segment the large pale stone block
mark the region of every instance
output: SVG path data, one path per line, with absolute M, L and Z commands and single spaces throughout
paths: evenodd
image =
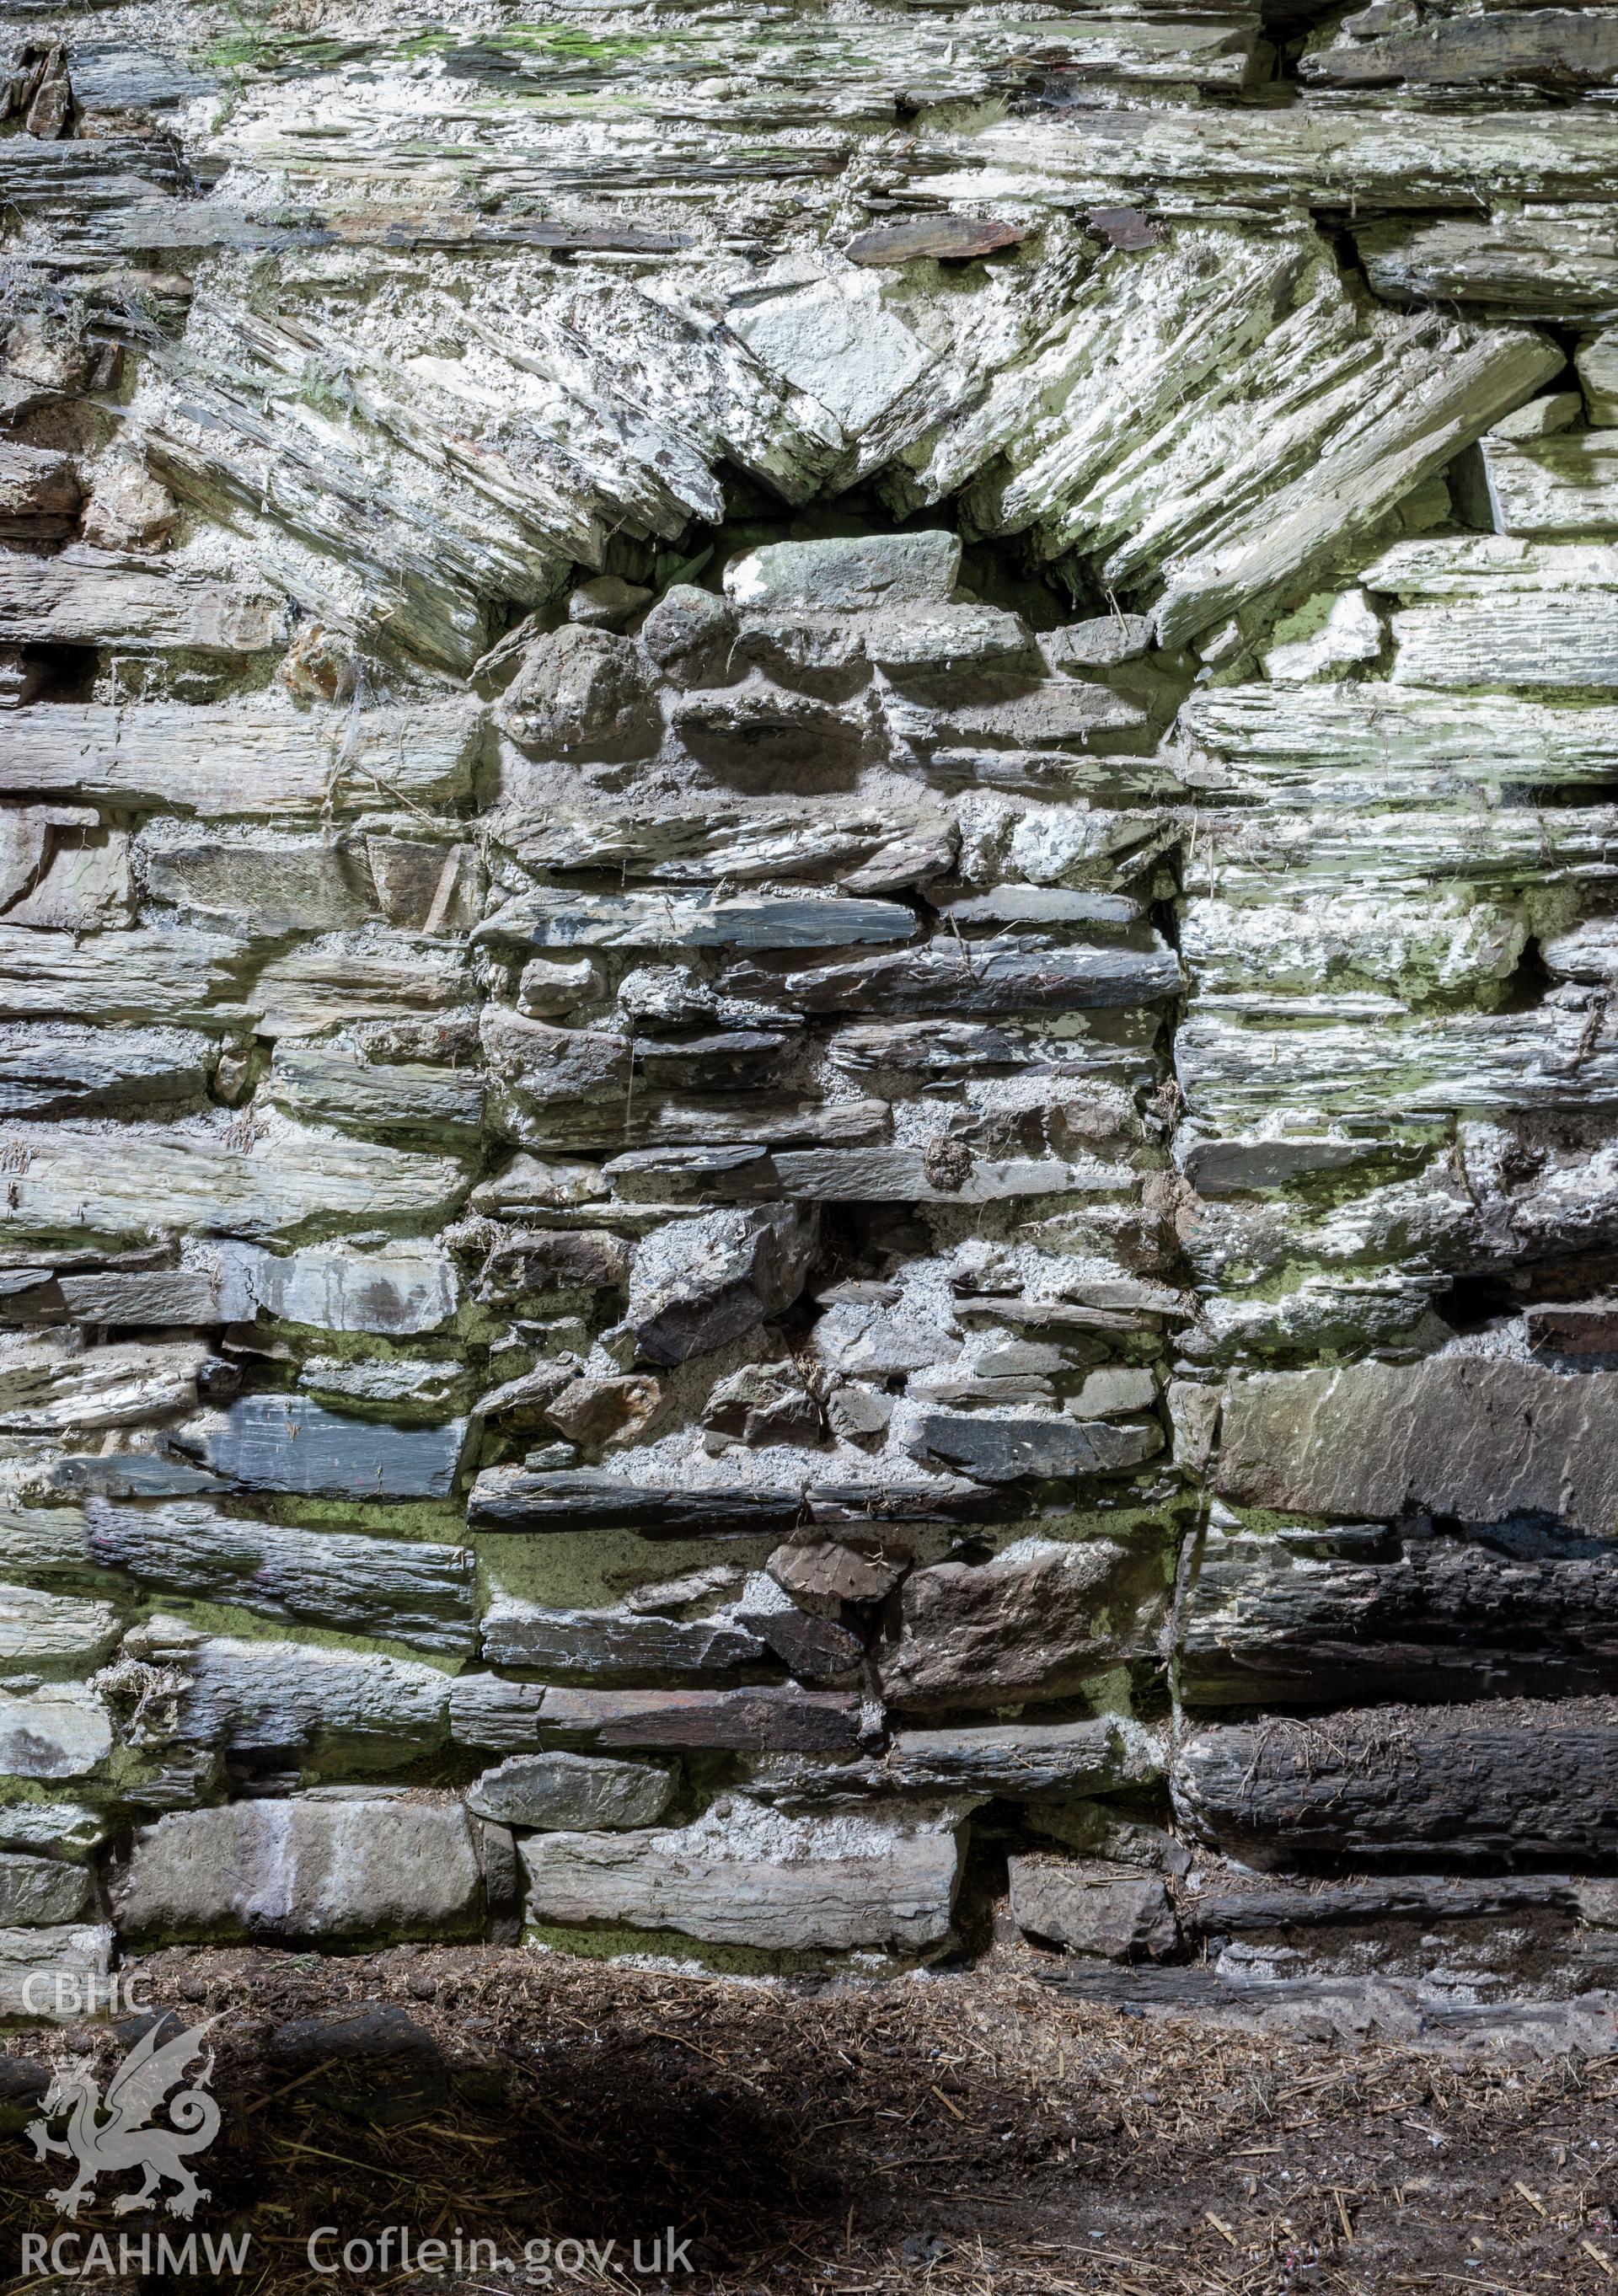
M 375 1800 L 316 1797 L 255 1800 L 208 1809 L 172 1813 L 136 1833 L 128 1861 L 115 1886 L 119 1930 L 133 1937 L 232 1937 L 284 1940 L 464 1936 L 477 1932 L 482 1918 L 482 1874 L 472 1820 L 461 1804 L 401 1796 Z

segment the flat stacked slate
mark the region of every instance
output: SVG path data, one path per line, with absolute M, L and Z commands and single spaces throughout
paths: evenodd
M 6 86 L 0 199 L 12 281 L 0 368 L 0 2013 L 35 1973 L 103 1972 L 119 1943 L 509 1935 L 659 1955 L 872 1968 L 956 1950 L 962 1875 L 1005 1856 L 1012 1919 L 1040 1947 L 1096 1961 L 1301 1953 L 1376 1923 L 1461 1970 L 1478 1929 L 1522 1908 L 1558 1940 L 1532 1980 L 1573 1989 L 1618 1876 L 1608 1793 L 1618 1683 L 1618 809 L 1610 800 L 1618 727 L 1618 29 L 1589 10 L 1367 10 L 1285 35 L 1248 0 L 1154 10 L 874 7 L 781 25 L 663 7 L 604 44 L 569 0 L 455 32 L 397 0 L 328 54 L 268 29 L 234 40 L 229 104 L 203 36 L 98 6 Z

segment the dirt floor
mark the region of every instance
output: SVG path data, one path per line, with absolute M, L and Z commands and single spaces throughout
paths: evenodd
M 1229 2292 L 1618 2291 L 1618 2057 L 1521 2063 L 1278 2039 L 1094 2005 L 1052 1986 L 1060 1964 L 1026 1949 L 999 1954 L 990 1969 L 849 1988 L 662 1976 L 505 1949 L 402 1949 L 346 1962 L 260 1951 L 168 1953 L 145 1964 L 152 1997 L 194 2027 L 209 2016 L 222 2128 L 196 2169 L 211 2194 L 193 2221 L 112 2211 L 132 2176 L 104 2177 L 74 2226 L 49 2201 L 70 2163 L 37 2164 L 17 2122 L 15 2059 L 95 2054 L 103 2086 L 142 2024 L 12 2035 L 12 2129 L 0 2136 L 0 2260 L 12 2287 L 175 2288 L 185 2281 L 140 2271 L 142 2235 L 251 2233 L 243 2269 L 192 2282 L 232 2290 L 675 2290 L 700 2296 L 888 2296 L 888 2291 L 1088 2292 L 1096 2296 L 1229 2296 Z M 55 2260 L 83 2274 L 61 2281 L 23 2235 L 80 2235 Z M 408 2228 L 413 2260 L 401 2271 L 398 2234 L 382 2249 L 386 2226 Z M 119 2235 L 137 2243 L 119 2276 Z

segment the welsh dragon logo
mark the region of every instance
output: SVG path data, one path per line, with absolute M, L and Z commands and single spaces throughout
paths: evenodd
M 74 2060 L 56 2072 L 42 2106 L 42 2115 L 26 2128 L 42 2163 L 51 2152 L 65 2155 L 78 2164 L 72 2183 L 49 2193 L 59 2212 L 73 2219 L 101 2174 L 139 2170 L 145 2180 L 138 2190 L 120 2194 L 112 2203 L 116 2214 L 154 2206 L 165 2178 L 178 2187 L 165 2201 L 169 2213 L 187 2219 L 209 2192 L 198 2185 L 184 2157 L 209 2147 L 218 2134 L 221 2118 L 218 2104 L 206 2090 L 215 2065 L 212 2049 L 192 2085 L 169 2096 L 197 2056 L 211 2020 L 200 2029 L 181 2030 L 159 2045 L 163 2026 L 155 2023 L 140 2039 L 111 2078 L 103 2100 L 90 2059 Z M 48 2123 L 67 2115 L 69 2124 L 65 2138 L 50 2136 Z M 150 2117 L 166 2102 L 171 2126 L 155 2125 Z

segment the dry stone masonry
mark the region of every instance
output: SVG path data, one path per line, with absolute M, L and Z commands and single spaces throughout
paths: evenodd
M 1618 1962 L 1618 12 L 1431 0 L 710 6 L 651 0 L 280 0 L 250 8 L 19 4 L 0 114 L 0 2013 L 33 1976 L 178 1939 L 316 1946 L 486 1937 L 749 1969 L 893 1969 L 1022 1933 L 1087 1967 L 1195 1961 L 1233 1988 L 1371 1981 L 1419 2000 L 1604 1995 Z

